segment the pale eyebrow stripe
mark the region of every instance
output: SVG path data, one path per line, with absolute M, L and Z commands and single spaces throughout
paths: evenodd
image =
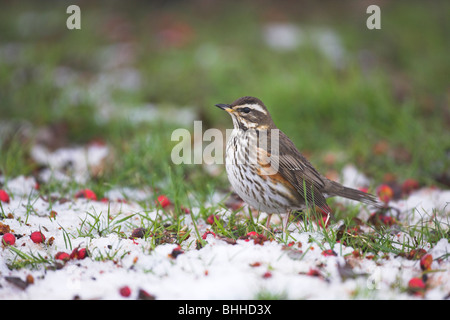
M 241 107 L 249 107 L 249 108 L 260 112 L 266 115 L 267 113 L 267 111 L 263 109 L 264 108 L 257 104 L 247 104 Z

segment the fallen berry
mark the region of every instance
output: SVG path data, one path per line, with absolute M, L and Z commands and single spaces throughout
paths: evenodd
M 211 225 L 215 224 L 216 219 L 217 221 L 221 218 L 217 215 L 211 215 L 207 218 L 206 222 Z
M 258 236 L 254 238 L 254 244 L 256 244 L 263 245 L 264 243 L 267 239 L 267 237 L 266 236 L 262 234 L 258 234 Z
M 264 273 L 262 277 L 265 279 L 271 278 L 272 277 L 272 273 L 269 271 L 268 271 Z
M 124 297 L 130 297 L 131 293 L 131 289 L 127 286 L 124 286 L 119 289 L 119 291 L 120 295 Z
M 15 236 L 11 233 L 5 233 L 2 238 L 2 243 L 5 245 L 14 245 L 16 240 Z
M 249 237 L 257 237 L 259 234 L 257 232 L 253 231 L 252 232 L 248 232 L 247 235 Z
M 414 179 L 408 179 L 404 181 L 401 187 L 402 191 L 402 192 L 404 195 L 408 195 L 413 191 L 419 189 L 419 183 Z
M 422 248 L 418 248 L 420 249 L 414 249 L 407 253 L 406 258 L 409 260 L 418 260 L 420 259 L 427 254 L 426 250 Z
M 397 222 L 396 219 L 390 216 L 385 215 L 382 211 L 377 211 L 373 213 L 372 213 L 367 221 L 369 223 L 373 225 L 377 228 L 385 227 L 389 227 L 394 225 L 398 223 Z
M 320 277 L 322 276 L 319 270 L 311 268 L 310 268 L 308 272 L 307 271 L 306 275 L 316 277 Z
M 180 207 L 181 212 L 186 213 L 184 214 L 189 214 L 191 213 L 190 209 L 183 206 Z
M 156 204 L 157 204 L 161 205 L 162 208 L 164 208 L 170 205 L 171 205 L 171 203 L 168 197 L 164 195 L 159 195 L 157 199 Z
M 10 201 L 10 199 L 8 193 L 2 189 L 0 189 L 0 201 L 2 202 L 9 203 Z
M 408 289 L 410 293 L 420 296 L 423 296 L 425 292 L 426 286 L 422 278 L 412 278 L 408 283 Z
M 88 189 L 84 189 L 79 191 L 75 194 L 75 198 L 83 198 L 91 200 L 97 200 L 97 196 L 96 195 L 92 190 Z
M 76 259 L 81 260 L 87 257 L 87 252 L 86 248 L 80 248 L 82 249 L 76 248 L 75 248 L 70 255 L 70 259 Z
M 394 194 L 394 193 L 391 187 L 385 184 L 381 184 L 377 189 L 377 194 L 379 198 L 382 202 L 387 203 L 393 198 Z
M 29 273 L 26 277 L 26 283 L 29 284 L 34 284 L 34 277 L 30 274 Z
M 44 242 L 46 238 L 45 238 L 44 234 L 43 234 L 39 231 L 34 231 L 30 236 L 31 240 L 35 243 L 42 243 Z
M 433 258 L 431 254 L 426 254 L 420 258 L 420 266 L 423 271 L 430 270 L 431 270 L 431 265 L 433 261 Z
M 212 234 L 214 237 L 215 239 L 216 235 L 214 232 L 207 230 L 209 231 L 207 231 L 202 235 L 202 239 L 206 240 L 205 239 L 207 238 L 208 234 Z
M 268 240 L 266 236 L 262 234 L 258 234 L 257 232 L 253 231 L 247 233 L 247 238 L 246 240 L 247 242 L 251 240 L 249 239 L 253 239 L 254 240 L 254 244 L 258 244 L 263 245 L 266 240 Z
M 325 256 L 337 256 L 336 252 L 335 252 L 331 249 L 326 250 L 322 251 L 322 255 Z
M 56 252 L 55 259 L 58 260 L 66 261 L 70 260 L 70 255 L 68 253 L 64 252 L 58 252 L 57 254 Z
M 78 257 L 78 248 L 77 248 L 73 249 L 73 250 L 70 255 L 70 259 L 72 260 L 73 259 L 77 259 Z
M 391 226 L 395 224 L 396 224 L 396 222 L 395 218 L 388 216 L 384 215 L 380 215 L 379 218 L 381 222 L 382 223 L 387 226 Z
M 327 228 L 330 224 L 330 218 L 328 216 L 324 216 L 320 218 L 319 219 L 318 223 L 320 227 L 325 228 Z
M 361 252 L 357 250 L 353 250 L 355 251 L 352 251 L 352 255 L 354 258 L 358 258 L 361 257 Z
M 414 289 L 425 289 L 425 284 L 421 278 L 412 278 L 408 283 L 408 287 Z

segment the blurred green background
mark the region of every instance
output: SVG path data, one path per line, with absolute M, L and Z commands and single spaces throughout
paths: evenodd
M 224 175 L 209 177 L 197 166 L 173 166 L 170 161 L 171 131 L 180 126 L 193 130 L 192 120 L 202 120 L 204 130 L 210 127 L 232 128 L 231 120 L 213 105 L 217 103 L 230 103 L 242 95 L 258 96 L 268 107 L 276 123 L 321 171 L 338 170 L 350 162 L 378 182 L 394 177 L 400 180 L 414 178 L 425 184 L 449 185 L 450 140 L 449 75 L 450 3 L 446 1 L 337 1 L 226 1 L 200 0 L 195 1 L 2 1 L 0 13 L 0 172 L 8 177 L 24 174 L 35 174 L 40 168 L 28 154 L 39 128 L 48 128 L 58 138 L 46 143 L 52 148 L 101 140 L 109 144 L 116 155 L 110 167 L 93 180 L 94 188 L 101 189 L 106 184 L 151 185 L 170 176 L 173 182 L 189 183 L 192 189 L 223 183 Z M 375 3 L 381 7 L 381 30 L 368 30 L 366 7 Z M 76 3 L 81 9 L 81 30 L 68 30 L 66 7 Z

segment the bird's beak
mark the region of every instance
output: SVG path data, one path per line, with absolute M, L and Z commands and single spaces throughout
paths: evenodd
M 228 104 L 216 104 L 215 106 L 219 108 L 228 112 L 228 113 L 232 112 L 232 108 L 229 107 L 232 105 Z

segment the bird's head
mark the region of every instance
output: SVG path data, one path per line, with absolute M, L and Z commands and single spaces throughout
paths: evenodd
M 260 99 L 254 97 L 246 96 L 238 99 L 231 104 L 218 104 L 214 105 L 226 111 L 231 115 L 235 129 L 249 130 L 247 129 L 265 130 L 270 129 L 275 127 L 270 115 L 266 107 Z

